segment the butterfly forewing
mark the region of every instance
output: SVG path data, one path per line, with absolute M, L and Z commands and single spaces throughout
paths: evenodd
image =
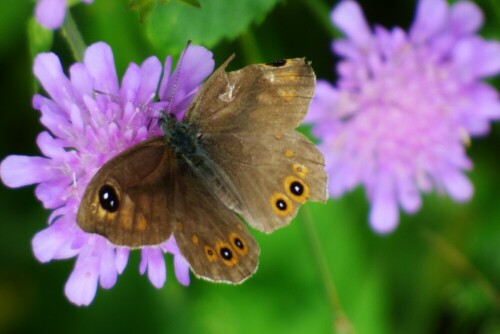
M 262 64 L 250 65 L 238 71 L 224 72 L 230 58 L 211 76 L 188 109 L 185 120 L 196 125 L 202 133 L 246 132 L 265 133 L 273 133 L 280 131 L 293 130 L 301 123 L 305 116 L 314 93 L 315 75 L 310 65 L 306 63 L 304 59 L 293 59 L 282 61 L 281 66 Z
M 78 211 L 78 225 L 85 231 L 102 235 L 114 244 L 132 247 L 139 247 L 147 245 L 155 245 L 167 240 L 172 233 L 174 220 L 173 195 L 173 184 L 174 176 L 171 169 L 177 164 L 173 151 L 166 145 L 163 137 L 157 137 L 141 143 L 123 152 L 106 163 L 95 175 L 86 189 Z

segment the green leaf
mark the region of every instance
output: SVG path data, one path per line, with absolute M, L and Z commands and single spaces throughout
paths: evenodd
M 247 30 L 250 24 L 263 19 L 279 0 L 200 0 L 200 9 L 178 2 L 172 2 L 165 6 L 160 6 L 151 14 L 151 19 L 147 24 L 147 33 L 152 43 L 163 54 L 178 54 L 184 47 L 189 39 L 195 44 L 201 44 L 207 47 L 212 47 L 224 39 L 233 39 Z
M 138 16 L 140 23 L 144 23 L 147 19 L 148 20 L 151 14 L 155 9 L 157 5 L 158 0 L 129 0 L 129 9 L 136 12 Z M 193 7 L 200 8 L 200 4 L 198 0 L 177 0 L 183 2 Z M 172 1 L 170 0 L 159 0 L 159 5 L 164 5 Z

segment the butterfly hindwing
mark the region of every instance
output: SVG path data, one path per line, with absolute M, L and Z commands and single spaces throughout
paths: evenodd
M 327 178 L 324 169 L 324 158 L 310 141 L 303 135 L 295 131 L 290 131 L 286 133 L 268 134 L 216 134 L 204 136 L 204 141 L 207 150 L 214 159 L 230 178 L 239 192 L 244 204 L 243 210 L 239 212 L 252 227 L 265 232 L 271 232 L 277 228 L 287 225 L 296 214 L 299 207 L 308 200 L 325 202 L 327 197 L 326 186 Z
M 208 191 L 204 184 L 188 169 L 184 169 L 176 181 L 175 210 L 177 215 L 174 236 L 183 255 L 191 265 L 192 270 L 196 275 L 209 280 L 235 283 L 239 283 L 251 275 L 257 268 L 259 252 L 259 248 L 253 237 L 234 212 L 227 208 Z

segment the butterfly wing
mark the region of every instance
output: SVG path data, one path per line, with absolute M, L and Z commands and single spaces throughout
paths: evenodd
M 203 86 L 186 112 L 185 122 L 195 124 L 203 134 L 214 133 L 245 133 L 249 132 L 264 133 L 275 133 L 279 131 L 292 130 L 299 126 L 305 116 L 314 93 L 315 75 L 310 65 L 303 59 L 293 59 L 278 61 L 272 64 L 258 64 L 250 65 L 236 71 L 226 72 L 225 69 L 233 57 L 231 57 L 214 72 Z
M 175 165 L 175 158 L 172 150 L 167 147 L 162 137 L 156 137 L 141 143 L 123 152 L 106 163 L 95 175 L 85 190 L 78 212 L 77 221 L 79 226 L 87 232 L 100 234 L 114 244 L 132 247 L 139 247 L 147 245 L 155 245 L 167 240 L 173 231 L 174 215 L 171 198 L 173 193 L 168 191 L 173 188 L 174 177 L 170 167 Z
M 324 202 L 327 198 L 326 187 L 326 176 L 323 157 L 306 137 L 294 131 L 289 131 L 278 136 L 266 134 L 246 133 L 208 135 L 204 138 L 207 150 L 212 157 L 225 171 L 239 191 L 244 203 L 243 209 L 240 213 L 250 225 L 259 230 L 266 232 L 271 232 L 280 227 L 287 225 L 296 214 L 300 206 L 308 200 Z
M 83 196 L 78 212 L 78 225 L 87 232 L 100 234 L 116 245 L 135 247 L 159 244 L 166 241 L 173 232 L 182 254 L 186 258 L 195 274 L 214 281 L 241 282 L 255 271 L 258 263 L 259 248 L 255 241 L 236 215 L 211 195 L 205 186 L 182 160 L 177 159 L 174 152 L 161 136 L 141 143 L 123 152 L 105 164 L 92 179 Z
M 209 280 L 236 283 L 241 282 L 255 272 L 258 264 L 259 248 L 253 237 L 234 212 L 228 209 L 220 200 L 215 198 L 202 181 L 188 168 L 183 168 L 184 172 L 176 181 L 175 211 L 177 216 L 177 222 L 175 227 L 174 236 L 183 255 L 190 264 L 193 272 L 198 276 Z M 185 197 L 181 194 L 190 194 Z
M 202 145 L 209 155 L 228 176 L 240 193 L 244 206 L 240 213 L 253 227 L 266 232 L 270 232 L 281 226 L 287 225 L 296 214 L 298 207 L 307 200 L 325 201 L 327 197 L 326 188 L 327 179 L 324 170 L 324 158 L 309 140 L 294 130 L 302 121 L 306 114 L 314 92 L 315 76 L 311 66 L 302 59 L 281 60 L 271 64 L 251 65 L 235 72 L 224 72 L 230 57 L 209 79 L 197 96 L 188 111 L 186 121 L 195 125 L 202 134 Z

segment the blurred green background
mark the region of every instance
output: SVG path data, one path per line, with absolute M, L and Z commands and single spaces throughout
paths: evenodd
M 12 190 L 0 185 L 0 333 L 86 333 L 91 332 L 122 333 L 336 333 L 339 325 L 326 290 L 329 274 L 336 286 L 343 311 L 357 333 L 500 333 L 500 127 L 495 123 L 488 137 L 474 140 L 468 150 L 475 167 L 469 174 L 475 186 L 475 195 L 469 203 L 460 205 L 437 195 L 425 196 L 422 211 L 412 216 L 402 215 L 400 226 L 393 234 L 381 237 L 370 231 L 367 221 L 368 205 L 361 189 L 325 205 L 307 204 L 290 226 L 269 235 L 253 231 L 261 247 L 260 267 L 256 274 L 240 286 L 215 284 L 193 278 L 190 287 L 182 287 L 175 279 L 169 257 L 167 284 L 158 291 L 138 273 L 139 253 L 134 252 L 125 271 L 111 291 L 99 289 L 92 305 L 80 308 L 73 305 L 63 295 L 64 285 L 74 265 L 74 260 L 38 264 L 32 253 L 30 243 L 34 234 L 45 226 L 49 214 L 35 198 L 33 187 Z M 189 38 L 210 48 L 214 53 L 217 66 L 231 54 L 237 53 L 231 70 L 251 63 L 303 56 L 312 61 L 318 77 L 333 81 L 335 59 L 329 51 L 334 29 L 328 25 L 328 14 L 336 1 L 200 0 L 201 10 L 173 0 L 156 8 L 150 15 L 129 10 L 130 1 L 95 0 L 94 5 L 77 4 L 71 11 L 87 45 L 102 39 L 112 46 L 120 76 L 130 61 L 139 62 L 154 54 L 162 59 L 171 52 L 176 56 Z M 28 23 L 33 14 L 34 1 L 2 0 L 0 4 L 0 58 L 1 66 L 0 159 L 9 154 L 39 155 L 34 139 L 42 129 L 38 113 L 30 107 L 35 85 L 31 71 L 32 49 L 28 35 Z M 395 0 L 366 1 L 360 2 L 370 22 L 407 27 L 413 18 L 415 2 Z M 497 0 L 476 1 L 485 12 L 487 22 L 481 33 L 490 38 L 500 38 L 500 7 Z M 74 62 L 65 39 L 56 31 L 51 49 L 62 57 L 66 66 Z M 319 242 L 311 238 L 304 220 L 304 209 L 310 214 Z M 316 246 L 326 260 L 327 275 L 321 274 Z M 145 9 L 156 1 L 133 0 L 134 7 Z

